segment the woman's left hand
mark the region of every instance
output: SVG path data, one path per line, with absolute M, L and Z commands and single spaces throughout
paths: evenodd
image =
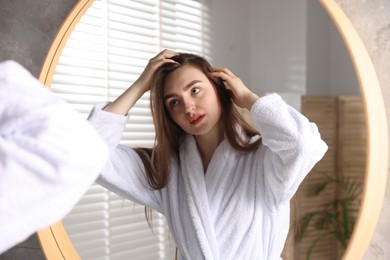
M 227 68 L 215 68 L 214 66 L 211 76 L 220 78 L 227 84 L 229 88 L 228 90 L 231 94 L 232 99 L 234 103 L 238 106 L 242 108 L 247 108 L 249 111 L 254 103 L 259 97 L 249 89 L 246 86 L 242 81 Z

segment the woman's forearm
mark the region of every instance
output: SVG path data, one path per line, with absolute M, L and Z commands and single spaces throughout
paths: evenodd
M 131 86 L 124 92 L 115 100 L 104 108 L 105 111 L 111 112 L 117 114 L 123 115 L 127 115 L 129 110 L 130 110 L 139 99 L 145 92 L 145 91 L 141 84 L 137 82 L 136 82 Z
M 166 63 L 175 63 L 177 62 L 171 59 L 171 58 L 179 53 L 169 50 L 163 50 L 153 58 L 149 60 L 149 62 L 140 76 L 134 83 L 134 84 L 130 87 L 123 93 L 114 101 L 104 108 L 104 110 L 110 112 L 122 115 L 127 115 L 128 112 L 134 105 L 142 95 L 150 89 L 152 82 L 153 75 L 157 68 Z

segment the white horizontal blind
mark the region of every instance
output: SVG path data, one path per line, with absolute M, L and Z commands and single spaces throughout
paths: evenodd
M 205 58 L 209 58 L 210 41 L 209 36 L 210 35 L 209 14 L 207 6 L 203 1 L 179 0 L 166 0 L 160 2 L 161 17 L 160 15 L 161 36 L 160 39 L 162 48 L 172 49 L 184 52 L 196 53 L 205 57 Z
M 96 0 L 73 31 L 62 53 L 55 71 L 51 87 L 52 91 L 65 100 L 73 107 L 87 117 L 94 104 L 113 100 L 132 84 L 142 72 L 149 59 L 165 48 L 208 56 L 208 14 L 206 6 L 199 1 L 185 0 Z M 153 212 L 153 233 L 145 220 L 144 207 L 123 199 L 98 185 L 93 185 L 72 211 L 63 221 L 65 227 L 75 247 L 83 259 L 173 259 L 175 251 L 166 226 L 164 217 L 157 213 Z M 133 147 L 151 147 L 154 142 L 154 129 L 149 106 L 149 93 L 146 93 L 136 104 L 131 111 L 131 116 L 122 137 L 121 144 Z

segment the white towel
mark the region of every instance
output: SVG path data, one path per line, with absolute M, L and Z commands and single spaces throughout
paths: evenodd
M 97 177 L 107 158 L 108 154 L 106 146 L 94 129 L 82 116 L 52 94 L 22 66 L 13 61 L 0 62 L 0 254 L 25 239 L 33 233 L 63 218 L 77 202 Z

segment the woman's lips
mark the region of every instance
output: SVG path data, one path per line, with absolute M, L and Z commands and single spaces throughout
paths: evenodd
M 201 114 L 203 115 L 196 115 L 192 117 L 191 116 L 190 123 L 194 125 L 195 125 L 201 122 L 205 116 L 205 114 Z

